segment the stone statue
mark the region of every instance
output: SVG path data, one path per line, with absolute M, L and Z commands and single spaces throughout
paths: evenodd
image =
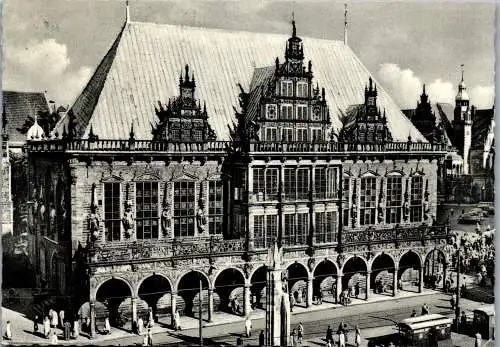
M 410 216 L 410 207 L 408 199 L 407 201 L 406 199 L 403 205 L 404 217 L 405 221 L 408 221 Z
M 203 234 L 207 229 L 207 225 L 208 223 L 206 215 L 205 206 L 205 202 L 204 198 L 199 200 L 198 208 L 196 216 L 198 231 L 198 233 Z
M 125 203 L 125 212 L 123 216 L 122 221 L 125 230 L 125 234 L 128 239 L 133 233 L 134 225 L 134 221 L 132 207 L 133 205 L 131 200 L 127 200 Z
M 88 229 L 90 233 L 91 239 L 92 243 L 93 242 L 97 241 L 99 237 L 100 225 L 100 217 L 99 215 L 97 206 L 91 206 L 91 212 L 88 218 Z
M 171 223 L 172 215 L 170 205 L 169 203 L 164 203 L 161 215 L 161 227 L 164 237 L 171 237 Z
M 274 267 L 275 269 L 280 266 L 281 263 L 280 250 L 278 246 L 278 243 L 276 237 L 273 241 L 272 256 L 273 269 Z
M 354 202 L 352 203 L 351 212 L 352 226 L 354 227 L 356 225 L 357 215 L 357 207 L 355 203 Z
M 383 222 L 384 218 L 384 214 L 385 204 L 383 200 L 381 199 L 378 206 L 378 222 L 381 223 Z

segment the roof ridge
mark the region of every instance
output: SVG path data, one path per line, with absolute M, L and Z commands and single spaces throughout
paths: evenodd
M 197 26 L 178 24 L 161 23 L 140 21 L 130 21 L 126 24 L 149 25 L 164 26 L 177 27 L 198 30 L 205 30 L 219 32 L 238 34 L 245 34 L 264 35 L 270 35 L 278 37 L 290 37 L 290 34 L 282 33 L 274 33 L 262 31 L 239 30 L 235 29 L 229 29 L 209 27 Z M 322 41 L 329 42 L 337 44 L 344 46 L 343 40 L 328 39 L 309 36 L 300 35 L 300 39 L 309 39 Z

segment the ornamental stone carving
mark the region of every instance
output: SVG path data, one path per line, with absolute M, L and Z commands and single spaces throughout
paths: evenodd
M 343 267 L 346 256 L 344 253 L 342 253 L 337 256 L 337 262 L 339 266 L 339 268 L 342 268 Z
M 94 205 L 95 206 L 91 206 L 91 212 L 89 216 L 88 217 L 88 228 L 90 235 L 90 239 L 92 243 L 96 242 L 99 238 L 101 220 L 99 212 L 98 207 Z
M 171 238 L 172 236 L 171 224 L 172 218 L 172 214 L 170 205 L 168 202 L 164 202 L 162 211 L 161 216 L 161 227 L 163 235 L 163 237 L 167 238 Z
M 208 219 L 206 215 L 206 208 L 205 199 L 201 198 L 200 200 L 199 198 L 198 209 L 196 215 L 198 231 L 199 234 L 205 234 L 205 233 L 207 229 Z
M 122 220 L 126 238 L 130 238 L 134 233 L 134 228 L 135 226 L 133 214 L 133 204 L 131 200 L 126 200 L 125 205 L 125 211 Z
M 253 268 L 253 264 L 248 262 L 246 262 L 243 267 L 244 272 L 247 279 L 251 279 L 250 278 Z
M 313 272 L 315 266 L 316 260 L 313 258 L 309 258 L 308 261 L 308 267 L 310 272 Z

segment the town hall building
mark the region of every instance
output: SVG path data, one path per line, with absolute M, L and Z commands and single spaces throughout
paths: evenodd
M 201 300 L 204 319 L 215 321 L 220 310 L 243 316 L 266 307 L 266 267 L 268 250 L 275 241 L 282 245 L 286 271 L 282 274 L 294 303 L 307 309 L 314 304 L 314 298 L 322 294 L 324 302 L 337 303 L 342 292 L 359 287 L 359 299 L 368 300 L 375 295 L 396 295 L 402 290 L 419 292 L 429 283 L 446 274 L 446 225 L 436 225 L 438 161 L 447 154 L 448 145 L 429 142 L 412 124 L 344 42 L 300 37 L 294 21 L 290 36 L 135 22 L 127 20 L 78 98 L 50 135 L 28 139 L 30 186 L 30 230 L 38 244 L 35 260 L 39 278 L 51 293 L 66 295 L 75 312 L 79 311 L 97 322 L 108 315 L 115 326 L 135 319 L 151 308 L 157 320 L 169 324 L 176 310 L 186 316 L 196 316 Z

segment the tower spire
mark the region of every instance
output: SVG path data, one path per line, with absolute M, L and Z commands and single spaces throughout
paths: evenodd
M 463 83 L 464 79 L 464 64 L 461 64 L 461 80 Z
M 347 45 L 348 43 L 348 25 L 347 18 L 348 10 L 348 6 L 347 1 L 344 5 L 345 9 L 344 16 L 344 44 Z
M 129 0 L 126 0 L 126 23 L 128 24 L 130 21 L 130 13 L 129 4 Z
M 292 12 L 292 37 L 296 37 L 296 29 L 294 16 L 294 12 Z

